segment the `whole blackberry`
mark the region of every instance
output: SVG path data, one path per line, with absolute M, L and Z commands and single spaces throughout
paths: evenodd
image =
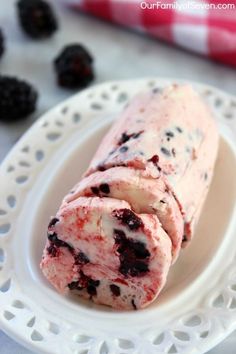
M 0 74 L 0 120 L 9 122 L 19 120 L 27 116 L 32 113 L 35 109 L 38 95 L 35 89 L 31 85 L 24 81 L 18 79 L 14 77 L 2 76 Z
M 29 36 L 35 39 L 40 39 L 44 38 L 49 37 L 56 31 L 58 27 L 56 18 L 54 14 L 51 6 L 46 1 L 42 0 L 19 0 L 17 3 L 18 15 L 20 23 L 25 33 Z
M 0 57 L 1 57 L 4 51 L 4 38 L 2 30 L 0 28 Z
M 94 78 L 94 74 L 92 65 L 93 59 L 89 52 L 81 45 L 77 44 L 72 44 L 65 47 L 54 61 L 54 65 L 57 75 L 57 80 L 59 85 L 64 87 L 71 88 L 83 88 L 87 86 Z

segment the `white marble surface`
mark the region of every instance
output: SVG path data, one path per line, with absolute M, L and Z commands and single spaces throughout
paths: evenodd
M 40 93 L 38 109 L 35 115 L 29 119 L 18 123 L 9 125 L 0 123 L 0 162 L 4 157 L 11 147 L 29 126 L 44 112 L 62 100 L 70 96 L 73 92 L 58 88 L 55 83 L 55 78 L 52 65 L 52 60 L 65 43 L 80 42 L 86 45 L 93 54 L 95 59 L 96 79 L 93 84 L 110 80 L 144 77 L 173 77 L 193 80 L 211 84 L 236 95 L 236 70 L 207 60 L 201 57 L 194 55 L 139 34 L 114 26 L 84 15 L 75 14 L 61 6 L 58 1 L 54 0 L 58 17 L 60 22 L 60 29 L 53 38 L 42 42 L 35 42 L 25 37 L 19 28 L 16 18 L 14 0 L 8 0 L 0 2 L 0 26 L 4 29 L 7 39 L 7 51 L 0 63 L 0 72 L 25 78 L 34 83 Z M 0 331 L 0 354 L 30 354 L 31 352 L 16 343 Z M 222 343 L 207 354 L 235 354 L 236 340 L 236 334 L 234 333 Z

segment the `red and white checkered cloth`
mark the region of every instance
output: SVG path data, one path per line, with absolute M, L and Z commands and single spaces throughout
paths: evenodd
M 236 0 L 177 0 L 158 0 L 160 1 L 148 0 L 144 1 L 138 0 L 66 0 L 73 8 L 87 12 L 104 19 L 110 21 L 141 31 L 185 48 L 207 56 L 213 59 L 232 65 L 236 66 Z M 223 9 L 221 8 L 226 5 L 231 5 L 231 8 Z M 206 7 L 197 8 L 195 7 L 200 4 Z M 171 3 L 176 8 L 169 8 Z M 176 3 L 183 6 L 177 8 Z

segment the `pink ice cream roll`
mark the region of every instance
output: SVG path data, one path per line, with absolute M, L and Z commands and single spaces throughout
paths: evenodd
M 117 309 L 137 309 L 142 308 L 155 300 L 165 283 L 171 262 L 171 242 L 156 216 L 152 214 L 135 214 L 127 202 L 110 198 L 88 197 L 80 197 L 72 201 L 63 204 L 56 216 L 51 221 L 48 228 L 48 239 L 41 264 L 41 268 L 45 276 L 58 291 L 66 294 L 71 290 L 86 298 L 91 299 L 96 303 L 109 305 Z
M 207 106 L 189 85 L 173 85 L 160 92 L 155 91 L 138 95 L 122 113 L 102 141 L 84 177 L 64 199 L 55 218 L 51 220 L 48 229 L 48 237 L 41 264 L 41 268 L 45 276 L 60 293 L 74 292 L 97 303 L 108 305 L 118 309 L 136 309 L 145 307 L 155 299 L 165 284 L 170 266 L 178 256 L 181 245 L 185 246 L 191 239 L 200 214 L 212 179 L 218 147 L 218 134 L 215 123 Z

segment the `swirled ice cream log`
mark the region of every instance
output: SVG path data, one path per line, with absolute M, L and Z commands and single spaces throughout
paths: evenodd
M 118 309 L 137 309 L 145 307 L 155 299 L 165 284 L 170 265 L 177 259 L 181 246 L 185 246 L 191 239 L 211 182 L 218 148 L 218 134 L 215 123 L 207 106 L 189 85 L 173 85 L 161 91 L 155 91 L 141 94 L 134 98 L 118 118 L 101 143 L 84 177 L 65 197 L 56 215 L 50 222 L 48 228 L 48 237 L 41 264 L 41 268 L 45 276 L 58 291 L 64 293 L 72 291 L 101 304 L 105 304 Z
M 48 239 L 41 264 L 42 271 L 51 284 L 61 293 L 66 293 L 71 290 L 99 304 L 106 304 L 118 309 L 136 309 L 145 307 L 156 298 L 165 283 L 171 262 L 171 241 L 163 229 L 156 215 L 150 214 L 135 214 L 127 202 L 110 198 L 88 197 L 81 197 L 72 201 L 63 203 L 56 216 L 51 221 L 48 228 Z

